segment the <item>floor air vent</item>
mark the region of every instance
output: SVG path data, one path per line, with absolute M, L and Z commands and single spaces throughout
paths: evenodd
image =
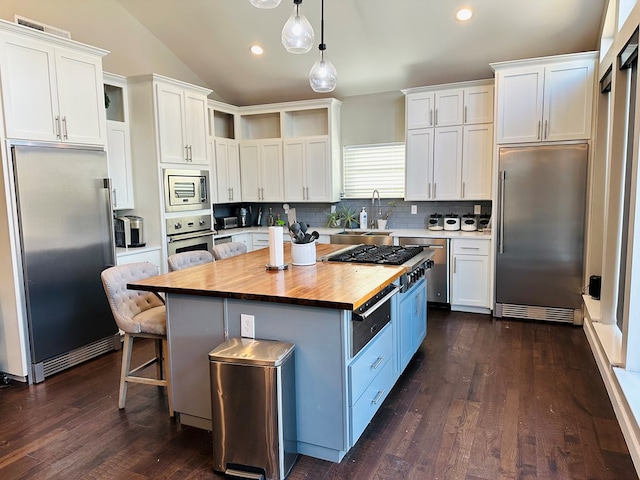
M 33 365 L 34 375 L 34 383 L 44 382 L 44 378 L 84 362 L 100 355 L 114 350 L 119 348 L 119 335 L 107 337 L 92 343 L 50 359 L 38 364 Z
M 502 306 L 502 316 L 506 317 L 526 319 L 574 323 L 574 309 L 545 307 L 520 305 L 504 304 Z

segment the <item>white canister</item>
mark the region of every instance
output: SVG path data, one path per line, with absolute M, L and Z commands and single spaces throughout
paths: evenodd
M 460 218 L 456 215 L 450 214 L 452 215 L 445 215 L 444 222 L 444 230 L 447 231 L 456 231 L 460 230 Z
M 468 215 L 463 215 L 463 217 L 461 221 L 461 230 L 464 231 L 476 231 L 477 229 L 477 220 L 475 215 L 467 214 Z
M 313 265 L 316 263 L 316 245 L 315 241 L 308 243 L 291 243 L 291 248 L 292 264 L 300 266 Z

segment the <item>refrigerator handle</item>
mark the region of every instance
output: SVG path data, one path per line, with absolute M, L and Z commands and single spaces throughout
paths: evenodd
M 503 255 L 504 251 L 504 209 L 505 189 L 505 185 L 506 173 L 503 169 L 500 173 L 499 181 L 500 185 L 499 202 L 499 238 L 498 253 Z
M 112 198 L 111 178 L 103 178 L 103 186 L 106 190 L 107 194 L 107 204 L 109 224 L 109 239 L 111 250 L 112 255 L 112 259 L 111 264 L 115 267 L 117 258 L 115 240 L 114 222 L 113 220 L 114 216 L 113 201 L 116 199 Z M 115 194 L 115 188 L 114 191 Z

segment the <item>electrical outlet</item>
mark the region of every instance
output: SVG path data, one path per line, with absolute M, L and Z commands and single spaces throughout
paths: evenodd
M 411 213 L 412 215 L 416 215 L 417 213 L 417 205 L 411 205 Z
M 331 213 L 335 213 L 336 211 L 336 205 L 331 205 L 330 210 Z
M 254 315 L 241 314 L 241 336 L 247 338 L 255 338 L 255 319 Z
M 480 215 L 481 213 L 481 205 L 474 205 L 474 215 Z

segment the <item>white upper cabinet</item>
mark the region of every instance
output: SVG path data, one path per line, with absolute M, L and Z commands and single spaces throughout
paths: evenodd
M 412 201 L 434 200 L 491 199 L 493 127 L 493 83 L 488 81 L 447 85 L 406 90 L 406 155 L 405 200 Z M 430 108 L 433 104 L 433 114 Z M 422 124 L 421 128 L 414 127 Z
M 596 53 L 590 52 L 537 59 L 491 64 L 496 72 L 497 98 L 497 143 L 513 143 L 582 140 L 591 138 L 592 112 L 594 89 L 594 74 Z
M 403 91 L 406 96 L 406 130 L 423 128 L 485 123 L 493 123 L 494 95 L 493 82 L 481 81 L 483 82 L 470 82 L 459 84 L 452 84 L 460 87 L 453 88 L 442 85 L 431 87 L 422 87 Z
M 462 137 L 463 127 L 459 126 L 453 126 L 449 127 L 435 128 L 433 164 L 433 176 L 432 199 L 439 200 L 453 200 L 461 198 L 462 151 Z
M 241 192 L 239 150 L 238 144 L 235 140 L 219 138 L 215 138 L 214 142 L 215 162 L 214 168 L 215 178 L 216 194 L 213 198 L 215 203 L 223 203 L 238 202 L 242 200 Z
M 166 163 L 184 163 L 207 164 L 207 96 L 199 90 L 192 90 L 169 83 L 157 82 L 156 87 L 157 115 L 160 143 L 160 161 Z
M 126 78 L 118 75 L 104 73 L 104 84 L 105 104 L 108 97 L 108 107 L 106 104 L 107 132 L 107 154 L 112 192 L 112 203 L 114 209 L 134 209 L 134 198 L 129 117 L 127 87 Z
M 8 138 L 26 140 L 97 145 L 106 145 L 106 124 L 102 75 L 102 57 L 108 52 L 66 39 L 50 36 L 29 28 L 2 21 L 0 25 L 0 67 L 6 134 Z
M 239 146 L 236 136 L 237 107 L 210 100 L 207 101 L 208 120 L 208 140 L 212 177 L 211 181 L 213 189 L 212 198 L 214 203 L 230 203 L 242 201 L 239 150 Z
M 282 140 L 276 139 L 244 142 L 240 145 L 240 155 L 242 195 L 243 201 L 265 202 L 284 201 L 284 186 L 282 154 Z
M 493 123 L 494 99 L 494 85 L 481 85 L 483 86 L 469 87 L 464 89 L 464 125 L 477 124 Z
M 451 90 L 435 91 L 435 120 L 434 122 L 436 127 L 459 125 L 463 125 L 463 114 L 464 110 L 463 105 L 464 94 L 462 89 L 455 89 Z
M 426 92 L 424 93 L 417 93 L 406 96 L 406 129 L 417 129 L 430 127 L 434 126 L 434 92 Z
M 406 157 L 405 180 L 405 200 L 412 201 L 416 201 L 431 200 L 431 191 L 433 179 L 433 156 L 434 128 L 424 128 L 408 130 L 406 134 Z
M 287 201 L 310 202 L 330 202 L 334 201 L 332 197 L 331 178 L 332 173 L 328 138 L 311 138 L 309 139 L 291 139 L 283 141 L 284 179 L 285 197 Z
M 490 200 L 492 192 L 492 169 L 493 147 L 493 124 L 489 123 L 484 124 L 468 125 L 463 126 L 462 167 L 462 185 L 461 198 L 471 200 Z
M 243 201 L 258 201 L 333 202 L 338 201 L 341 187 L 340 156 L 340 102 L 333 99 L 283 103 L 240 108 L 240 158 Z

